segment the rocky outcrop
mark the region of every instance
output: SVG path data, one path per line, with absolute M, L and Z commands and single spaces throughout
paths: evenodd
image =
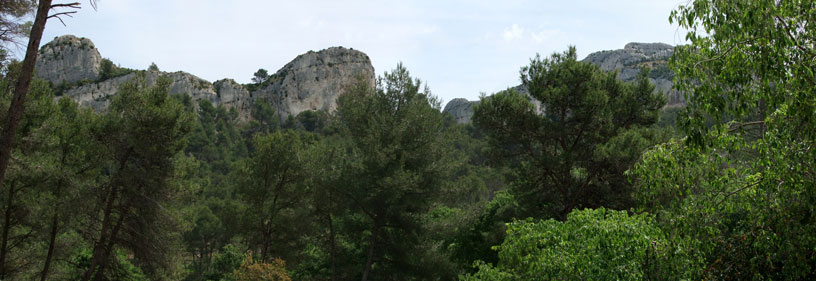
M 38 64 L 38 77 L 50 81 L 56 85 L 63 83 L 78 85 L 69 88 L 60 93 L 62 97 L 72 98 L 82 105 L 91 107 L 98 111 L 104 111 L 109 105 L 111 99 L 125 83 L 132 82 L 143 83 L 147 86 L 155 85 L 161 75 L 170 78 L 169 94 L 188 94 L 196 105 L 204 99 L 216 105 L 222 105 L 229 109 L 235 108 L 240 120 L 248 120 L 251 114 L 252 105 L 257 102 L 267 102 L 272 104 L 282 119 L 307 110 L 319 110 L 334 111 L 337 106 L 337 98 L 361 79 L 369 85 L 374 86 L 374 69 L 368 56 L 362 52 L 341 47 L 335 47 L 317 52 L 309 52 L 299 56 L 279 70 L 267 80 L 259 90 L 250 93 L 247 88 L 231 79 L 223 79 L 212 83 L 188 73 L 184 72 L 135 71 L 126 75 L 99 81 L 101 57 L 90 40 L 67 35 L 58 38 L 44 46 L 41 50 L 42 59 Z
M 78 38 L 72 35 L 64 35 L 57 38 L 41 47 L 39 57 L 36 64 L 37 77 L 48 81 L 55 85 L 63 83 L 72 83 L 85 80 L 89 81 L 93 81 L 99 78 L 102 58 L 92 41 L 86 38 Z
M 450 114 L 457 123 L 462 124 L 472 123 L 472 117 L 474 114 L 474 108 L 472 108 L 481 102 L 479 101 L 470 101 L 460 98 L 449 101 L 443 110 L 443 113 Z M 542 113 L 544 111 L 542 103 L 529 95 L 529 91 L 525 85 L 519 85 L 507 90 L 514 90 L 527 97 L 534 107 L 537 112 Z
M 583 61 L 598 65 L 602 70 L 609 71 L 618 70 L 618 79 L 625 81 L 635 81 L 642 68 L 647 67 L 651 68 L 650 81 L 656 86 L 654 91 L 662 91 L 667 97 L 667 106 L 675 106 L 684 104 L 683 95 L 672 88 L 673 73 L 669 69 L 667 63 L 673 53 L 674 47 L 663 43 L 630 43 L 625 45 L 624 49 L 596 52 L 588 55 Z M 472 106 L 475 102 L 462 99 L 454 99 L 448 103 L 443 111 L 451 114 L 458 123 L 469 123 L 473 115 Z M 524 94 L 529 94 L 528 90 L 522 84 L 512 88 Z M 543 110 L 539 101 L 531 100 L 539 111 Z
M 216 104 L 220 104 L 228 108 L 235 108 L 239 115 L 239 119 L 245 121 L 250 119 L 252 102 L 249 91 L 242 85 L 231 79 L 223 79 L 212 83 L 216 91 Z
M 656 87 L 655 91 L 661 91 L 667 95 L 667 105 L 676 105 L 685 103 L 681 94 L 672 88 L 673 73 L 669 70 L 667 62 L 673 53 L 674 47 L 670 45 L 662 43 L 630 43 L 625 45 L 624 49 L 596 52 L 587 56 L 583 61 L 597 65 L 602 69 L 608 71 L 617 70 L 619 79 L 625 81 L 634 81 L 642 68 L 647 67 L 651 69 L 650 75 L 650 80 Z
M 333 47 L 317 52 L 309 52 L 299 56 L 279 70 L 270 77 L 269 85 L 252 94 L 255 99 L 267 101 L 274 105 L 282 119 L 290 115 L 294 115 L 307 110 L 317 110 L 334 111 L 337 106 L 337 98 L 361 79 L 373 87 L 375 74 L 374 69 L 368 56 L 362 52 L 341 47 Z
M 474 113 L 473 108 L 480 101 L 469 101 L 463 98 L 457 98 L 448 102 L 444 108 L 443 112 L 451 115 L 454 121 L 460 124 L 464 124 L 471 123 L 471 119 Z
M 169 94 L 189 94 L 194 101 L 207 100 L 215 104 L 219 103 L 218 95 L 213 85 L 207 81 L 185 72 L 177 72 L 169 73 L 154 71 L 139 71 L 122 76 L 95 83 L 79 86 L 66 90 L 62 96 L 71 98 L 78 102 L 82 105 L 91 107 L 98 111 L 104 111 L 107 107 L 112 96 L 116 94 L 121 86 L 126 83 L 139 83 L 143 82 L 145 86 L 150 86 L 155 85 L 161 76 L 165 76 L 170 79 Z

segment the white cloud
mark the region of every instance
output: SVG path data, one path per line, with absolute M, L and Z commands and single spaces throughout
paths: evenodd
M 535 32 L 530 32 L 530 37 L 533 43 L 540 44 L 545 43 L 548 41 L 552 40 L 557 37 L 563 35 L 561 31 L 553 29 L 545 29 Z
M 514 24 L 510 27 L 505 29 L 502 35 L 504 39 L 509 41 L 511 40 L 515 40 L 520 39 L 523 37 L 524 33 L 524 28 L 520 27 L 518 24 Z

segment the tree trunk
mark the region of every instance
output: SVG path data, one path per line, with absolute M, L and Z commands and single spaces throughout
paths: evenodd
M 269 242 L 271 234 L 267 231 L 266 227 L 268 226 L 264 225 L 264 229 L 262 233 L 261 257 L 261 263 L 266 263 L 266 260 Z
M 111 216 L 113 211 L 114 203 L 118 196 L 117 180 L 113 179 L 110 184 L 111 188 L 105 203 L 106 204 L 103 216 L 102 225 L 100 233 L 99 240 L 95 243 L 89 268 L 84 272 L 81 280 L 86 281 L 91 279 L 95 269 L 100 263 L 104 252 L 107 239 L 112 237 L 107 236 L 106 234 L 111 223 Z M 125 167 L 133 150 L 128 150 L 125 154 L 123 158 L 119 163 L 119 167 L 117 173 L 122 171 Z M 120 214 L 120 219 L 121 217 L 123 214 Z
M 330 240 L 330 260 L 332 276 L 332 281 L 337 281 L 337 277 L 336 260 L 335 261 L 336 255 L 336 248 L 335 233 L 333 225 L 333 220 L 330 212 L 327 217 L 328 219 L 330 234 L 329 238 Z
M 3 186 L 5 175 L 10 159 L 14 137 L 24 109 L 25 98 L 30 86 L 42 36 L 51 6 L 51 0 L 40 0 L 35 19 L 29 37 L 29 41 L 20 74 L 15 84 L 14 93 L 0 139 L 0 187 Z M 5 279 L 5 265 L 7 238 L 10 219 L 9 209 L 7 207 L 6 220 L 6 224 L 3 231 L 2 249 L 0 249 L 0 279 Z M 11 204 L 11 195 L 8 200 Z
M 58 233 L 59 216 L 59 212 L 57 208 L 55 208 L 52 220 L 51 227 L 50 235 L 49 246 L 42 273 L 41 274 L 41 281 L 46 281 L 50 265 L 53 255 L 56 241 L 56 237 Z
M 98 281 L 103 281 L 105 267 L 110 263 L 109 261 L 114 245 L 116 238 L 125 218 L 126 214 L 127 204 L 125 204 L 121 209 L 119 217 L 116 224 L 112 230 L 108 241 L 103 250 L 102 257 L 95 274 L 93 280 Z
M 97 265 L 101 262 L 101 258 L 104 246 L 106 243 L 108 228 L 110 228 L 112 211 L 114 202 L 117 196 L 117 189 L 115 185 L 111 185 L 111 190 L 105 204 L 106 204 L 103 216 L 102 225 L 100 233 L 99 240 L 95 243 L 90 264 L 83 276 L 82 280 L 90 280 Z
M 34 22 L 32 26 L 28 44 L 22 66 L 22 68 L 14 89 L 14 93 L 0 140 L 0 187 L 3 183 L 5 178 L 5 173 L 9 163 L 11 150 L 18 125 L 23 113 L 25 100 L 31 82 L 40 44 L 41 39 L 51 7 L 51 0 L 40 0 Z
M 379 229 L 379 224 L 375 221 L 373 225 L 369 248 L 366 262 L 361 281 L 367 281 L 370 273 L 371 267 L 373 263 L 373 257 L 377 238 Z
M 8 250 L 7 248 L 8 244 L 8 236 L 11 226 L 11 213 L 12 209 L 13 197 L 15 192 L 14 183 L 9 188 L 7 200 L 6 205 L 2 235 L 2 241 L 0 247 L 0 280 L 5 280 L 6 268 L 6 258 Z

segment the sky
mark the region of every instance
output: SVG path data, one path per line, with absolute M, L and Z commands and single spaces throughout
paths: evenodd
M 332 1 L 300 0 L 281 1 L 237 0 L 97 0 L 97 11 L 90 7 L 89 0 L 79 0 L 83 7 L 72 18 L 64 18 L 65 26 L 57 20 L 49 20 L 43 38 L 43 44 L 60 35 L 69 34 L 92 39 L 102 56 L 124 67 L 145 69 L 154 61 L 162 71 L 185 71 L 210 81 L 229 78 L 246 84 L 260 67 L 273 73 L 300 54 L 336 46 L 353 48 L 369 55 L 378 75 L 391 70 L 400 62 L 416 77 L 427 83 L 432 92 L 446 102 L 454 98 L 478 99 L 480 93 L 490 94 L 519 84 L 519 69 L 538 53 L 544 56 L 576 46 L 580 59 L 593 52 L 623 48 L 627 42 L 661 42 L 674 45 L 683 44 L 685 33 L 667 21 L 671 10 L 688 1 L 670 0 L 609 0 L 535 1 L 513 0 L 492 1 L 468 0 L 421 0 L 417 1 L 363 0 Z

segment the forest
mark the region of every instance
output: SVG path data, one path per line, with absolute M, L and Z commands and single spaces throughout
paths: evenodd
M 532 55 L 528 65 L 520 66 L 519 79 L 530 93 L 509 89 L 480 98 L 471 124 L 458 124 L 440 110 L 440 102 L 429 87 L 401 64 L 377 77 L 375 86 L 361 80 L 339 98 L 337 111 L 306 111 L 282 120 L 271 106 L 256 102 L 249 121 L 239 120 L 236 111 L 168 92 L 168 78 L 149 87 L 139 78 L 119 90 L 107 111 L 96 112 L 68 98 L 56 98 L 57 86 L 32 77 L 33 61 L 19 61 L 0 49 L 0 127 L 0 280 L 649 280 L 816 280 L 816 150 L 811 149 L 816 139 L 816 4 L 812 1 L 729 1 L 695 0 L 672 11 L 668 21 L 689 31 L 686 45 L 677 46 L 669 63 L 676 89 L 685 94 L 685 107 L 665 107 L 666 97 L 649 82 L 649 69 L 644 69 L 636 82 L 623 82 L 594 65 L 579 61 L 575 46 L 547 56 Z M 34 25 L 23 26 L 12 20 L 37 3 L 20 0 L 2 2 L 0 26 L 6 30 L 26 30 L 36 53 L 50 1 L 41 1 Z M 259 79 L 246 87 L 258 87 Z

